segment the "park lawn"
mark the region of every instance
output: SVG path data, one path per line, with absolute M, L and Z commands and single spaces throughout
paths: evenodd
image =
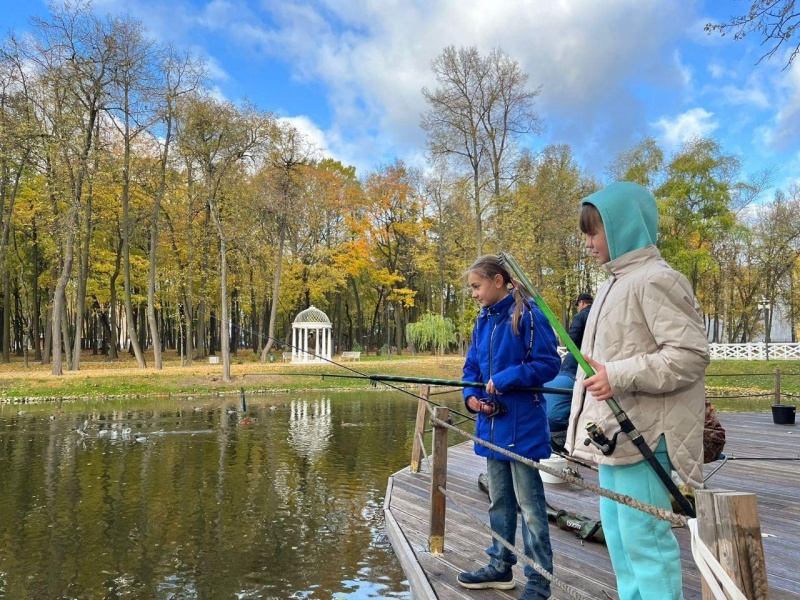
M 10 364 L 0 364 L 0 402 L 15 403 L 70 399 L 134 398 L 237 394 L 243 389 L 249 393 L 269 393 L 299 390 L 368 388 L 371 383 L 362 379 L 340 377 L 344 375 L 380 374 L 460 380 L 463 358 L 456 355 L 437 357 L 428 355 L 374 356 L 362 355 L 362 361 L 299 365 L 283 362 L 261 364 L 257 356 L 246 350 L 232 358 L 230 383 L 222 381 L 222 364 L 208 364 L 208 359 L 196 360 L 189 366 L 181 366 L 180 358 L 173 352 L 164 353 L 164 369 L 138 369 L 134 358 L 125 353 L 115 362 L 87 352 L 82 355 L 80 371 L 75 372 L 65 371 L 61 377 L 50 374 L 51 367 L 29 361 L 26 368 L 22 358 L 14 357 Z M 720 361 L 712 361 L 707 371 L 707 395 L 721 410 L 765 410 L 774 400 L 775 370 L 780 369 L 783 402 L 793 402 L 793 395 L 800 395 L 800 361 Z M 152 355 L 147 355 L 148 365 L 152 365 Z M 322 377 L 326 373 L 337 377 Z M 407 387 L 417 387 L 413 384 L 403 384 Z
M 14 357 L 10 364 L 0 364 L 0 402 L 14 403 L 83 398 L 88 399 L 186 396 L 240 393 L 242 387 L 248 393 L 264 393 L 321 389 L 362 389 L 370 387 L 371 382 L 356 378 L 344 378 L 340 375 L 381 374 L 433 378 L 460 379 L 463 358 L 457 356 L 435 357 L 427 355 L 409 355 L 385 357 L 362 355 L 362 361 L 345 361 L 340 365 L 329 363 L 296 365 L 286 362 L 261 364 L 257 356 L 245 351 L 242 355 L 232 357 L 231 382 L 222 381 L 222 364 L 209 364 L 207 359 L 197 360 L 188 366 L 182 366 L 179 358 L 170 352 L 165 355 L 163 370 L 151 368 L 139 369 L 134 358 L 125 355 L 115 362 L 88 354 L 82 355 L 80 370 L 72 372 L 65 370 L 62 376 L 52 376 L 50 365 L 42 365 L 29 360 L 27 369 L 22 358 Z M 146 356 L 148 365 L 152 365 L 152 356 Z M 324 378 L 325 373 L 339 376 Z

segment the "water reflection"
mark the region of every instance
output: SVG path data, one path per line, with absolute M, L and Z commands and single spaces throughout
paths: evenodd
M 328 447 L 332 431 L 331 404 L 329 396 L 311 401 L 307 400 L 292 400 L 290 407 L 289 444 L 300 454 L 312 460 L 324 453 Z
M 162 598 L 179 599 L 210 598 L 408 598 L 408 586 L 383 531 L 382 503 L 388 475 L 408 464 L 416 403 L 404 395 L 382 392 L 249 398 L 247 414 L 216 400 L 198 407 L 174 401 L 138 406 L 107 404 L 86 410 L 77 405 L 61 412 L 54 407 L 35 407 L 22 414 L 10 407 L 0 407 L 0 592 L 0 598 Z

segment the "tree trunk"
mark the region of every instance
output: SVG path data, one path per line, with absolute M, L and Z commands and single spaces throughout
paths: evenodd
M 128 90 L 125 89 L 125 108 L 124 145 L 122 179 L 122 238 L 123 242 L 122 261 L 125 312 L 128 337 L 139 368 L 147 367 L 142 349 L 139 343 L 138 334 L 134 320 L 132 300 L 130 256 L 130 230 L 131 226 L 129 212 L 130 184 L 130 118 L 128 109 Z
M 273 280 L 273 290 L 271 307 L 269 321 L 269 328 L 267 341 L 261 354 L 261 363 L 266 364 L 270 351 L 274 344 L 274 332 L 278 301 L 281 269 L 286 232 L 286 226 L 283 222 L 280 231 L 279 243 L 277 260 L 275 272 Z
M 40 346 L 41 328 L 41 306 L 39 286 L 38 284 L 40 267 L 38 257 L 38 243 L 36 233 L 35 221 L 34 220 L 33 235 L 33 270 L 31 287 L 32 293 L 32 312 L 31 327 L 34 349 L 34 359 L 40 363 L 42 360 L 42 350 Z
M 52 316 L 52 360 L 51 373 L 58 376 L 63 375 L 63 368 L 62 364 L 63 356 L 62 341 L 62 322 L 65 318 L 66 301 L 65 292 L 71 274 L 71 270 L 74 257 L 74 241 L 75 221 L 77 217 L 77 208 L 74 203 L 66 216 L 67 228 L 64 244 L 64 258 L 61 271 L 55 287 Z M 69 345 L 68 336 L 63 343 Z
M 250 346 L 254 353 L 258 353 L 260 350 L 259 341 L 260 335 L 258 335 L 261 331 L 258 320 L 258 313 L 256 295 L 254 280 L 254 270 L 251 264 L 249 271 L 250 313 Z
M 46 290 L 49 300 L 46 312 L 45 325 L 45 334 L 42 352 L 42 364 L 50 363 L 52 351 L 52 308 L 55 303 L 54 297 L 49 297 L 49 290 Z
M 168 117 L 166 121 L 166 127 L 164 147 L 161 159 L 160 176 L 158 189 L 153 207 L 150 237 L 150 249 L 148 279 L 147 314 L 148 322 L 153 345 L 154 365 L 156 369 L 161 370 L 163 366 L 161 351 L 161 346 L 155 314 L 155 292 L 156 260 L 159 228 L 160 206 L 165 194 L 166 185 L 167 163 L 169 156 L 169 149 L 172 127 L 172 119 Z
M 68 370 L 75 371 L 79 370 L 82 344 L 82 332 L 85 315 L 84 309 L 88 276 L 89 252 L 91 241 L 91 227 L 93 186 L 90 180 L 87 193 L 86 211 L 84 220 L 83 241 L 78 246 L 78 273 L 75 322 L 75 332 L 72 355 Z
M 230 370 L 230 352 L 229 317 L 228 287 L 227 278 L 227 248 L 226 241 L 220 217 L 213 203 L 215 201 L 211 200 L 209 202 L 210 213 L 216 227 L 219 238 L 220 266 L 220 295 L 221 311 L 220 344 L 222 356 L 223 370 L 223 381 L 228 383 L 231 379 Z
M 10 274 L 6 264 L 4 268 L 4 289 L 2 333 L 2 362 L 7 364 L 10 363 L 11 329 L 11 295 Z

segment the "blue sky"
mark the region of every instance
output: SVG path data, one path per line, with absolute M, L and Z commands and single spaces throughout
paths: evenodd
M 650 134 L 669 154 L 694 135 L 716 137 L 726 152 L 738 155 L 743 161 L 743 177 L 770 166 L 775 169 L 774 186 L 785 189 L 800 182 L 800 59 L 787 69 L 784 53 L 756 65 L 764 50 L 757 37 L 738 42 L 703 32 L 704 24 L 748 9 L 748 1 L 734 0 L 440 0 L 95 0 L 92 6 L 99 14 L 129 14 L 143 22 L 154 38 L 188 49 L 209 63 L 213 94 L 238 103 L 244 98 L 291 121 L 329 155 L 357 168 L 361 174 L 398 157 L 418 166 L 424 164 L 425 137 L 419 126 L 419 116 L 426 108 L 420 89 L 435 86 L 429 64 L 447 45 L 476 46 L 484 53 L 497 45 L 521 63 L 533 86 L 542 86 L 536 105 L 545 125 L 544 134 L 529 141 L 534 151 L 550 143 L 569 143 L 583 167 L 601 177 L 613 156 Z M 47 3 L 40 0 L 0 0 L 3 30 L 26 31 L 31 14 L 47 15 Z

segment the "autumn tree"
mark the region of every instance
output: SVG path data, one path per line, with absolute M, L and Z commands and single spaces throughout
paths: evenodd
M 637 183 L 649 189 L 653 189 L 658 186 L 663 178 L 664 152 L 658 145 L 655 139 L 647 136 L 633 147 L 620 153 L 607 168 L 607 173 L 613 181 L 629 181 Z
M 484 218 L 491 211 L 493 202 L 513 181 L 512 176 L 516 145 L 526 136 L 538 132 L 540 123 L 532 105 L 540 90 L 528 90 L 528 75 L 522 72 L 518 63 L 497 47 L 486 56 L 481 56 L 476 47 L 457 49 L 450 45 L 431 64 L 438 86 L 434 91 L 423 87 L 422 94 L 430 109 L 422 115 L 421 125 L 428 135 L 428 145 L 432 155 L 446 157 L 470 176 L 475 226 L 477 254 L 482 255 Z
M 34 19 L 34 34 L 18 46 L 20 55 L 27 61 L 27 68 L 34 72 L 41 86 L 35 100 L 41 123 L 49 140 L 46 160 L 54 208 L 58 209 L 60 200 L 65 200 L 65 209 L 61 216 L 58 231 L 63 232 L 60 270 L 53 294 L 52 327 L 52 374 L 62 375 L 62 342 L 70 357 L 69 329 L 66 318 L 66 288 L 71 278 L 80 215 L 87 180 L 92 165 L 91 156 L 98 118 L 107 105 L 112 77 L 112 65 L 116 51 L 113 33 L 108 22 L 99 19 L 89 12 L 88 5 L 80 4 L 55 7 L 50 20 Z M 69 183 L 66 187 L 61 184 L 62 177 Z
M 261 114 L 251 107 L 239 109 L 230 103 L 194 96 L 188 100 L 181 126 L 181 141 L 185 154 L 193 160 L 203 177 L 205 201 L 219 241 L 220 269 L 220 337 L 223 362 L 223 381 L 230 381 L 230 343 L 229 320 L 228 263 L 227 252 L 235 237 L 243 233 L 241 228 L 242 216 L 239 209 L 246 204 L 227 194 L 225 188 L 231 177 L 241 177 L 246 170 L 243 160 L 259 152 L 259 147 L 267 143 L 273 124 L 271 116 Z
M 160 134 L 156 141 L 159 145 L 157 183 L 153 193 L 153 201 L 149 240 L 149 259 L 147 305 L 147 316 L 154 352 L 154 365 L 157 370 L 162 368 L 161 346 L 155 308 L 156 271 L 161 207 L 167 193 L 167 182 L 172 156 L 171 151 L 177 123 L 179 102 L 182 97 L 196 91 L 200 85 L 203 75 L 202 66 L 187 56 L 178 54 L 173 47 L 161 48 L 158 58 L 158 79 L 151 92 L 156 106 L 155 114 L 159 125 L 157 130 Z
M 501 246 L 517 254 L 521 266 L 529 271 L 532 281 L 552 305 L 559 307 L 563 323 L 568 324 L 575 297 L 581 292 L 595 287 L 595 271 L 586 257 L 578 224 L 581 199 L 597 189 L 593 179 L 584 173 L 578 164 L 569 145 L 549 145 L 528 165 L 524 160 L 519 166 L 519 183 L 504 203 L 496 218 L 498 239 Z
M 713 268 L 711 253 L 712 247 L 734 223 L 734 216 L 731 210 L 731 195 L 739 174 L 740 162 L 736 156 L 724 154 L 716 141 L 709 139 L 696 139 L 689 142 L 667 164 L 665 182 L 654 192 L 659 204 L 660 220 L 659 248 L 667 261 L 687 276 L 696 295 L 702 276 Z
M 277 313 L 277 306 L 280 289 L 280 280 L 286 240 L 292 226 L 293 205 L 300 200 L 303 186 L 303 172 L 313 158 L 314 148 L 303 134 L 288 122 L 279 122 L 272 130 L 271 145 L 265 163 L 263 198 L 270 207 L 267 212 L 271 213 L 272 218 L 277 227 L 278 240 L 269 317 L 267 339 L 261 353 L 261 362 L 265 363 L 274 344 L 275 328 Z

